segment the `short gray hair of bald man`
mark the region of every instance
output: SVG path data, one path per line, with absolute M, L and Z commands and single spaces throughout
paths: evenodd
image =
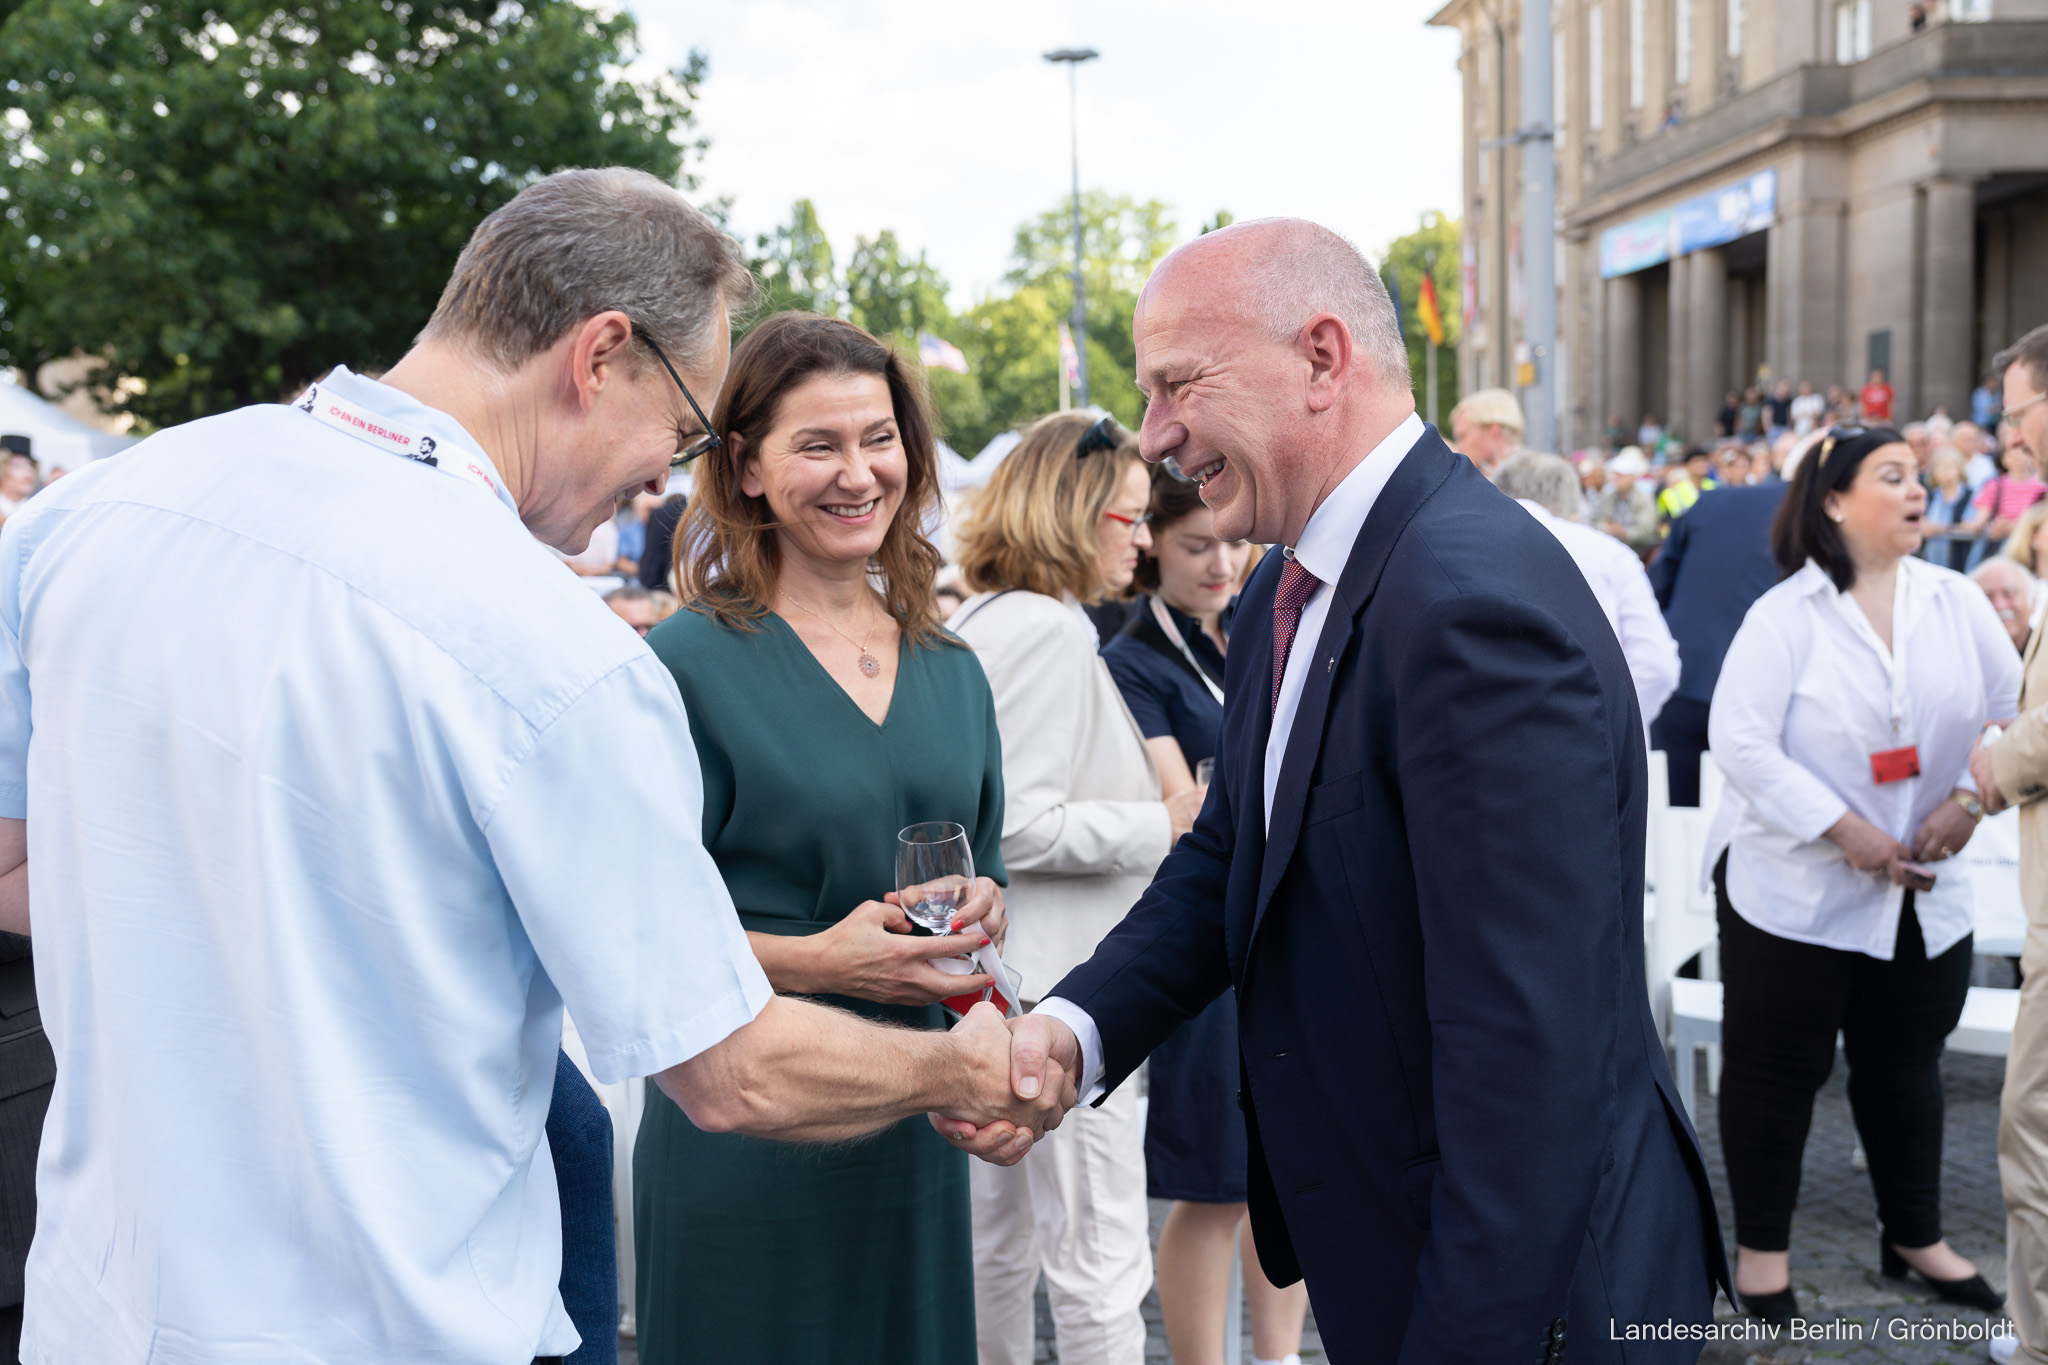
M 1556 517 L 1575 520 L 1583 508 L 1585 496 L 1577 472 L 1568 461 L 1559 456 L 1524 452 L 1510 458 L 1499 466 L 1493 478 L 1496 487 L 1508 496 L 1537 503 Z
M 676 362 L 692 369 L 711 355 L 715 328 L 758 292 L 739 243 L 683 198 L 676 188 L 641 170 L 611 167 L 563 170 L 533 183 L 484 219 L 466 244 L 420 340 L 460 344 L 507 370 L 515 369 L 590 317 L 612 310 L 623 312 Z
M 1277 223 L 1289 226 L 1281 248 L 1247 266 L 1248 310 L 1265 322 L 1274 340 L 1290 345 L 1312 317 L 1328 312 L 1344 322 L 1356 347 L 1365 353 L 1384 386 L 1412 390 L 1407 348 L 1393 304 L 1381 277 L 1357 248 L 1339 233 L 1303 219 L 1261 219 L 1234 225 L 1240 229 Z
M 1985 558 L 1968 576 L 1982 587 L 1988 578 L 1999 572 L 2009 571 L 2018 573 L 2025 583 L 2031 585 L 2036 577 L 2035 573 L 2017 560 L 2001 555 Z

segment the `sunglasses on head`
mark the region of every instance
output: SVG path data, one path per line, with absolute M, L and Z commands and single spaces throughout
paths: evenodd
M 1075 460 L 1085 459 L 1100 451 L 1113 449 L 1120 444 L 1125 435 L 1124 431 L 1112 416 L 1106 415 L 1088 428 L 1077 443 L 1075 450 Z
M 1816 469 L 1824 468 L 1829 457 L 1841 442 L 1867 434 L 1872 428 L 1860 425 L 1837 425 L 1829 429 L 1823 440 L 1819 451 Z

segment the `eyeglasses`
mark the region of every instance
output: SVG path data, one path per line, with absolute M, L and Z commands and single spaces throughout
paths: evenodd
M 712 428 L 712 424 L 683 381 L 674 366 L 644 327 L 635 322 L 632 327 L 632 334 L 652 350 L 672 378 L 699 422 L 702 429 L 697 435 L 686 440 L 670 462 L 670 470 L 677 470 L 702 455 L 722 447 L 723 441 Z
M 2002 425 L 2016 426 L 2015 416 L 2030 407 L 2048 398 L 2048 392 L 2038 393 L 2006 410 L 2001 414 L 2000 421 Z
M 1114 521 L 1133 528 L 1145 525 L 1153 518 L 1150 511 L 1142 512 L 1133 516 L 1105 510 L 1104 516 Z
M 1083 460 L 1100 451 L 1112 449 L 1118 445 L 1125 434 L 1120 426 L 1112 416 L 1105 415 L 1085 432 L 1076 445 L 1075 460 Z

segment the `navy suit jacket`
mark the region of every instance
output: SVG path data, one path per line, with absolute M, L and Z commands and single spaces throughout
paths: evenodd
M 1651 1017 L 1643 970 L 1646 751 L 1630 673 L 1601 608 L 1560 543 L 1430 430 L 1407 455 L 1375 503 L 1342 574 L 1322 637 L 1293 647 L 1314 651 L 1266 831 L 1261 790 L 1272 671 L 1271 609 L 1282 556 L 1272 554 L 1247 586 L 1238 615 L 1217 771 L 1204 810 L 1128 917 L 1052 992 L 1088 1010 L 1102 1033 L 1106 1083 L 1119 1085 L 1177 1025 L 1235 986 L 1251 1143 L 1250 1208 L 1261 1258 L 1276 1284 L 1306 1276 L 1323 1342 L 1334 1362 L 1500 1365 L 1544 1361 L 1693 1361 L 1700 1345 L 1613 1342 L 1631 1322 L 1706 1322 L 1725 1269 L 1707 1176 Z
M 1750 605 L 1783 577 L 1770 551 L 1770 526 L 1788 487 L 1783 482 L 1708 491 L 1675 523 L 1659 557 L 1648 569 L 1652 587 L 1681 654 L 1681 677 L 1675 695 L 1704 704 L 1710 703 L 1725 654 Z

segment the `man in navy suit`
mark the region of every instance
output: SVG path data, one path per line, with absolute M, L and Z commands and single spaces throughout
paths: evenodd
M 1200 479 L 1221 537 L 1279 543 L 1248 585 L 1237 617 L 1217 771 L 1203 812 L 1127 919 L 1013 1031 L 1013 1085 L 1028 1095 L 1047 1057 L 1082 1077 L 1087 1100 L 1121 1083 L 1175 1027 L 1234 986 L 1250 1147 L 1250 1212 L 1262 1263 L 1278 1285 L 1305 1276 L 1331 1360 L 1415 1365 L 1694 1361 L 1700 1341 L 1664 1340 L 1707 1322 L 1724 1266 L 1707 1178 L 1647 1007 L 1642 933 L 1647 758 L 1629 671 L 1600 607 L 1559 542 L 1416 419 L 1403 342 L 1379 277 L 1342 237 L 1307 222 L 1269 219 L 1205 235 L 1166 261 L 1147 284 L 1135 318 L 1144 453 Z M 939 1123 L 963 1149 L 994 1154 L 1000 1133 Z
M 1750 605 L 1783 577 L 1770 551 L 1770 525 L 1789 485 L 1775 482 L 1752 486 L 1719 488 L 1705 493 L 1674 525 L 1661 553 L 1648 569 L 1651 585 L 1680 652 L 1681 675 L 1678 688 L 1651 725 L 1651 744 L 1667 753 L 1670 801 L 1675 805 L 1699 805 L 1700 756 L 1705 749 L 1709 706 L 1725 654 Z

